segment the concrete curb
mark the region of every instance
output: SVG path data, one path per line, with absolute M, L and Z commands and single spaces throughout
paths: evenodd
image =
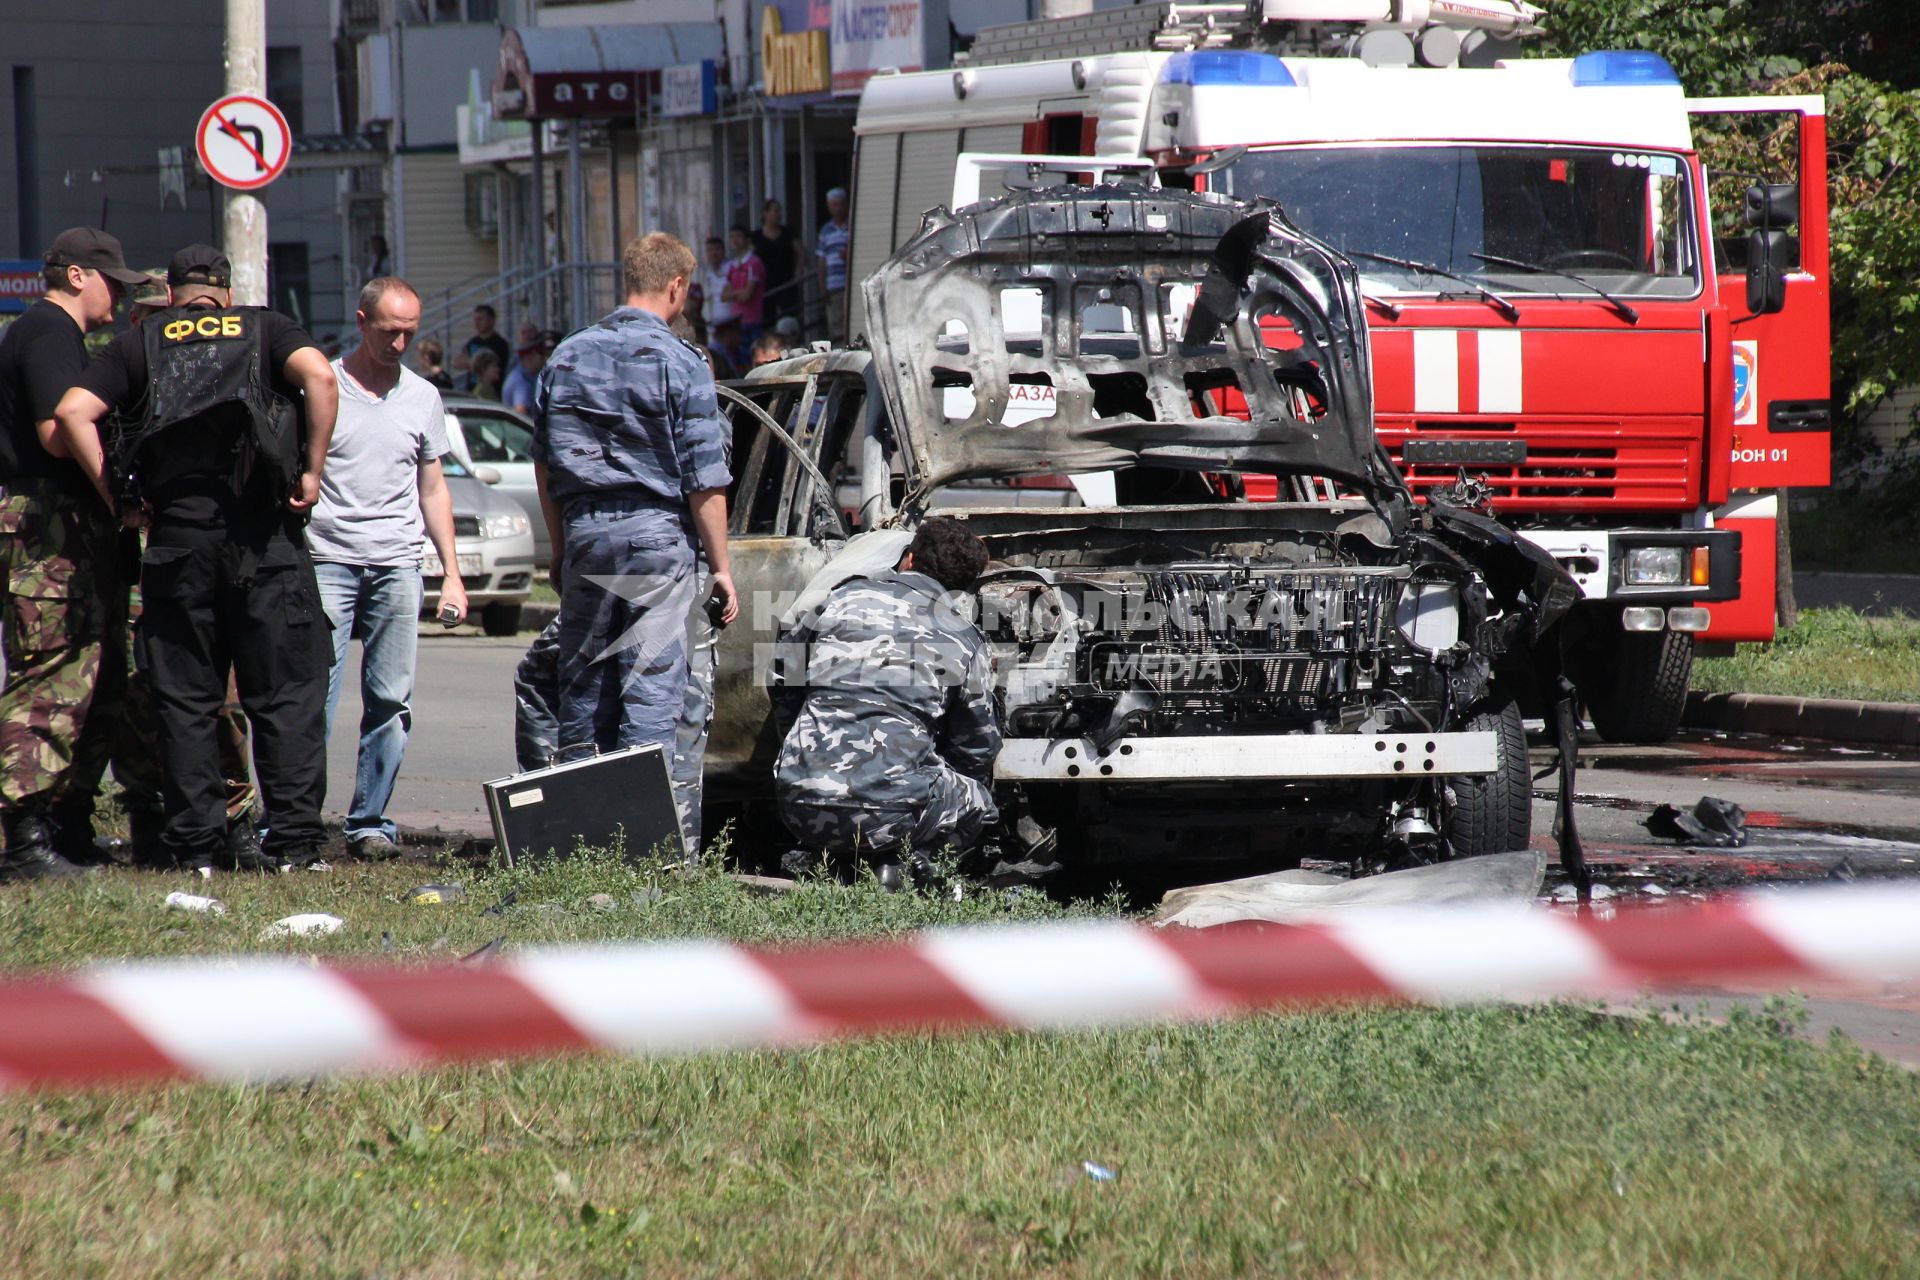
M 521 631 L 541 631 L 558 616 L 558 604 L 529 601 L 521 605 L 520 620 Z
M 1707 693 L 1696 691 L 1689 693 L 1683 720 L 1685 727 L 1881 745 L 1920 746 L 1920 705 L 1734 693 Z

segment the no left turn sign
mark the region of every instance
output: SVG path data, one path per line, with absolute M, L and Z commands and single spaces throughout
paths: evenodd
M 245 94 L 227 96 L 215 102 L 202 116 L 196 134 L 196 148 L 203 166 L 215 180 L 233 189 L 249 190 L 266 186 L 285 170 L 293 145 L 289 125 L 280 110 L 264 98 Z

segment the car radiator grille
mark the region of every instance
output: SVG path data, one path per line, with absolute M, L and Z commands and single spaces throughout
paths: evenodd
M 1083 650 L 1086 682 L 1103 691 L 1148 690 L 1163 695 L 1255 697 L 1317 704 L 1343 684 L 1339 670 L 1344 661 L 1366 655 L 1390 643 L 1394 607 L 1405 578 L 1389 573 L 1304 572 L 1257 575 L 1170 573 L 1152 575 L 1148 582 L 1146 619 L 1157 625 L 1104 636 Z

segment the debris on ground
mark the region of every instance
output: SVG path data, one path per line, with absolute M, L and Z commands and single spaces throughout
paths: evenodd
M 322 936 L 337 932 L 345 923 L 342 919 L 325 913 L 302 913 L 282 918 L 267 926 L 260 935 L 260 941 L 267 942 L 294 937 Z
M 1088 1177 L 1097 1182 L 1107 1182 L 1116 1181 L 1118 1177 L 1117 1172 L 1106 1166 L 1091 1160 L 1083 1161 L 1083 1168 Z
M 799 887 L 795 879 L 739 873 L 729 876 L 747 893 L 762 896 L 790 892 Z
M 484 964 L 496 954 L 505 942 L 505 937 L 501 936 L 494 939 L 473 951 L 461 957 L 459 963 L 466 965 L 477 965 Z
M 618 909 L 618 901 L 610 894 L 602 892 L 593 894 L 586 898 L 584 904 L 587 908 L 599 912 L 612 912 Z
M 433 883 L 417 886 L 407 894 L 408 901 L 416 905 L 438 905 L 464 901 L 467 895 L 464 884 L 455 883 Z
M 1040 886 L 1064 868 L 1062 863 L 1041 861 L 1029 857 L 1017 861 L 997 860 L 985 877 L 988 886 L 995 888 L 1011 888 L 1023 886 Z
M 164 901 L 165 908 L 205 914 L 223 915 L 227 912 L 224 903 L 215 898 L 176 891 L 168 894 Z
M 1520 851 L 1460 859 L 1350 880 L 1318 872 L 1290 870 L 1254 877 L 1172 890 L 1164 896 L 1152 923 L 1200 928 L 1246 919 L 1295 924 L 1349 911 L 1392 906 L 1501 901 L 1525 904 L 1538 894 L 1545 877 L 1546 855 L 1536 851 Z
M 481 911 L 480 915 L 495 916 L 503 915 L 505 911 L 517 902 L 518 890 L 511 890 L 492 906 Z
M 1644 822 L 1647 829 L 1654 837 L 1702 847 L 1725 848 L 1743 846 L 1747 839 L 1745 811 L 1740 805 L 1711 796 L 1703 796 L 1688 812 L 1669 804 L 1661 804 Z

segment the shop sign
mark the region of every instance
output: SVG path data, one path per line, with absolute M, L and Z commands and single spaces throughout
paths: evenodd
M 784 29 L 780 12 L 770 5 L 761 12 L 761 57 L 766 95 L 771 97 L 826 93 L 831 85 L 828 32 L 822 30 L 810 30 L 788 33 Z
M 907 72 L 924 70 L 925 43 L 921 0 L 832 0 L 831 51 L 832 91 L 837 94 L 857 94 L 873 73 L 886 68 Z
M 646 73 L 627 71 L 579 71 L 556 73 L 538 73 L 533 76 L 533 109 L 526 114 L 538 118 L 556 117 L 620 117 L 632 115 L 642 91 L 641 77 Z
M 39 259 L 19 259 L 15 260 L 0 260 L 0 313 L 24 311 L 46 291 L 42 272 L 44 263 Z
M 662 72 L 661 114 L 667 117 L 680 117 L 715 114 L 717 107 L 716 67 L 711 59 L 700 62 L 667 67 Z

